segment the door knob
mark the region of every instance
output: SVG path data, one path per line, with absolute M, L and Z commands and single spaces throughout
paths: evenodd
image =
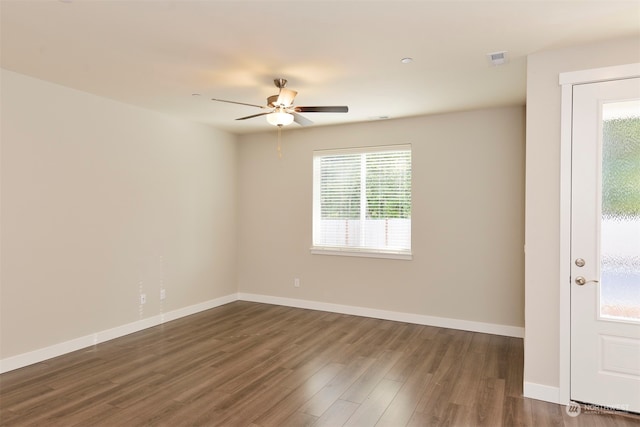
M 582 286 L 586 284 L 587 283 L 599 283 L 599 281 L 597 280 L 587 280 L 582 276 L 577 276 L 575 279 L 575 283 L 580 286 Z

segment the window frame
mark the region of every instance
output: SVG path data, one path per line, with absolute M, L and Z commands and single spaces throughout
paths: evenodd
M 411 167 L 413 168 L 412 146 L 409 142 L 404 144 L 358 147 L 338 149 L 325 149 L 313 151 L 313 168 L 312 215 L 312 246 L 310 249 L 311 254 L 320 255 L 350 256 L 361 257 L 394 259 L 405 260 L 412 260 L 413 256 L 412 230 L 409 234 L 410 244 L 410 248 L 405 250 L 373 248 L 355 246 L 351 247 L 343 246 L 315 245 L 316 237 L 320 231 L 320 224 L 316 219 L 321 218 L 320 187 L 321 183 L 319 162 L 321 157 L 326 156 L 339 155 L 370 154 L 388 151 L 397 151 L 408 150 L 411 156 Z M 412 175 L 410 192 L 411 194 L 411 205 L 413 209 L 413 177 Z M 412 226 L 412 214 L 409 218 Z

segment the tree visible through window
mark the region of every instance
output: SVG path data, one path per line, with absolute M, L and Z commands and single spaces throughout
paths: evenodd
M 313 241 L 314 248 L 333 249 L 410 254 L 411 248 L 411 149 L 409 145 L 338 151 L 319 151 L 314 154 L 314 196 Z

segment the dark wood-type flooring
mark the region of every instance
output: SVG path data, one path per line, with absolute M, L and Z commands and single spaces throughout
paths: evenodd
M 245 302 L 236 302 L 11 372 L 0 375 L 0 425 L 7 426 L 263 426 L 473 426 L 638 426 L 640 418 L 618 414 L 596 414 L 568 417 L 563 406 L 522 398 L 523 343 L 521 339 L 293 308 Z

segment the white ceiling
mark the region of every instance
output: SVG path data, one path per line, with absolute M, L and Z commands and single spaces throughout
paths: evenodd
M 593 41 L 640 35 L 640 2 L 607 0 L 451 1 L 187 1 L 139 0 L 129 1 L 49 0 L 0 0 L 1 67 L 87 92 L 191 120 L 206 123 L 231 132 L 240 133 L 270 129 L 263 117 L 238 122 L 235 118 L 261 112 L 258 108 L 209 101 L 212 97 L 263 105 L 267 96 L 277 93 L 272 80 L 280 76 L 289 80 L 288 88 L 299 91 L 295 105 L 349 105 L 349 114 L 305 113 L 317 125 L 365 121 L 382 116 L 394 118 L 502 105 L 525 105 L 526 55 L 539 51 Z M 498 51 L 508 51 L 509 62 L 501 67 L 490 66 L 485 54 Z M 401 64 L 402 57 L 413 57 L 413 64 Z

